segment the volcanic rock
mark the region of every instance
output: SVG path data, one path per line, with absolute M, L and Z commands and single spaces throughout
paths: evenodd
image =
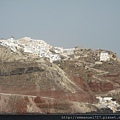
M 77 47 L 70 49 L 65 49 L 58 47 L 53 47 L 48 44 L 44 41 L 34 40 L 30 38 L 23 38 L 19 40 L 8 39 L 8 40 L 0 40 L 0 102 L 0 113 L 11 114 L 20 114 L 37 113 L 41 114 L 54 113 L 84 113 L 89 112 L 98 111 L 98 108 L 92 103 L 97 103 L 96 95 L 103 95 L 105 94 L 109 96 L 116 96 L 110 93 L 112 90 L 116 91 L 120 86 L 120 63 L 118 57 L 113 52 L 105 50 L 96 50 L 88 49 Z M 100 61 L 100 52 L 107 52 L 109 55 L 109 61 Z

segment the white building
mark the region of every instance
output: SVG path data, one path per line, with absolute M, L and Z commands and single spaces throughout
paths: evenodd
M 31 47 L 27 46 L 25 47 L 24 48 L 24 52 L 33 53 L 33 51 Z
M 108 101 L 112 100 L 112 97 L 104 97 L 103 99 L 104 101 Z
M 110 59 L 109 54 L 104 52 L 101 52 L 100 55 L 100 61 L 109 61 Z

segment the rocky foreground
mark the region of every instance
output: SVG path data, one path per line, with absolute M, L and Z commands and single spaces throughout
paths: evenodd
M 0 40 L 0 113 L 11 114 L 23 114 L 36 113 L 40 114 L 57 113 L 81 113 L 100 112 L 100 110 L 96 96 L 110 96 L 116 99 L 117 103 L 120 103 L 120 62 L 116 54 L 110 51 L 104 50 L 100 50 L 102 49 L 96 50 L 88 49 L 77 47 L 70 49 L 64 49 L 57 47 L 53 47 L 44 42 L 45 41 L 34 40 L 30 38 L 23 38 L 19 40 L 8 39 L 10 40 Z M 107 60 L 105 57 L 101 62 L 101 53 L 108 53 Z

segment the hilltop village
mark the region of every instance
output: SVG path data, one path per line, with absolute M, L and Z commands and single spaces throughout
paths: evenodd
M 97 50 L 86 49 L 78 47 L 68 49 L 64 49 L 61 47 L 53 47 L 42 40 L 38 40 L 32 39 L 29 37 L 25 37 L 18 40 L 13 39 L 15 38 L 11 38 L 7 40 L 0 40 L 0 44 L 3 46 L 8 47 L 13 51 L 11 52 L 16 52 L 16 53 L 20 51 L 25 52 L 23 53 L 28 53 L 34 56 L 49 58 L 50 62 L 58 61 L 62 59 L 62 58 L 69 59 L 87 58 L 88 56 L 91 57 L 91 61 L 93 58 L 96 62 L 96 64 L 102 64 L 102 61 L 110 61 L 110 59 L 116 60 L 118 59 L 115 53 L 113 53 L 109 51 L 99 50 L 101 49 Z

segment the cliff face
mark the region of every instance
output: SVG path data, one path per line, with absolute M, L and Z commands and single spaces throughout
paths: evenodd
M 69 113 L 81 112 L 82 107 L 80 108 L 75 104 L 81 104 L 78 102 L 93 102 L 94 97 L 93 95 L 86 92 L 69 79 L 65 72 L 56 65 L 47 61 L 48 60 L 42 59 L 38 60 L 33 58 L 22 61 L 22 57 L 21 56 L 21 61 L 14 60 L 13 58 L 17 58 L 17 55 L 11 55 L 11 59 L 9 62 L 8 59 L 7 59 L 1 62 L 0 67 L 0 93 L 1 98 L 0 102 L 1 106 L 1 113 L 31 113 L 61 113 Z M 93 106 L 94 110 L 96 109 Z M 90 112 L 90 109 L 87 111 Z M 85 107 L 87 106 L 85 103 Z M 1 58 L 4 59 L 4 57 Z
M 84 113 L 93 111 L 97 111 L 97 108 L 94 106 L 90 104 L 87 104 L 78 102 L 74 102 L 66 100 L 56 99 L 48 97 L 41 97 L 28 95 L 14 94 L 0 94 L 0 110 L 1 114 L 30 114 L 28 113 L 34 114 L 38 114 L 55 113 Z
M 61 59 L 52 58 L 46 57 L 41 57 L 37 55 L 34 55 L 30 53 L 25 53 L 22 47 L 17 46 L 17 48 L 6 46 L 0 45 L 0 51 L 1 49 L 0 56 L 0 106 L 0 113 L 26 114 L 27 113 L 40 113 L 44 114 L 49 113 L 84 113 L 99 110 L 91 103 L 96 103 L 97 101 L 95 96 L 99 94 L 106 95 L 112 90 L 117 90 L 120 86 L 120 64 L 115 55 L 111 52 L 107 51 L 110 55 L 114 55 L 114 58 L 111 56 L 110 61 L 100 62 L 98 53 L 102 50 L 94 51 L 90 49 L 83 49 L 77 48 L 70 50 L 66 50 L 62 53 L 58 53 Z M 51 52 L 47 52 L 52 56 L 56 50 L 52 49 Z M 115 97 L 115 94 L 108 94 Z M 19 42 L 23 42 L 22 40 Z M 48 48 L 51 49 L 51 47 Z M 12 50 L 14 48 L 14 51 Z

